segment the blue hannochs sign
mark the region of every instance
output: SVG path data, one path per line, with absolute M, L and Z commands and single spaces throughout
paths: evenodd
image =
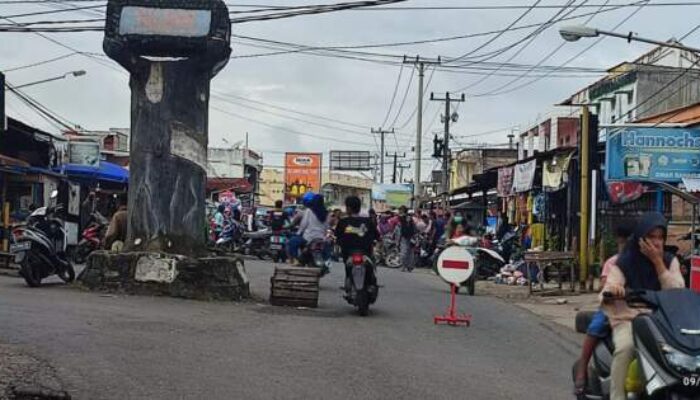
M 683 177 L 700 177 L 700 129 L 642 127 L 638 128 L 626 127 L 612 132 L 608 136 L 606 147 L 606 180 L 653 180 L 669 182 L 680 182 Z

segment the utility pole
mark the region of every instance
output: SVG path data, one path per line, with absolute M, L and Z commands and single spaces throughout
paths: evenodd
M 400 164 L 398 165 L 399 171 L 399 183 L 404 183 L 403 177 L 403 173 L 405 169 L 410 168 L 410 165 L 406 164 Z
M 398 162 L 398 158 L 405 158 L 407 154 L 403 153 L 400 155 L 396 152 L 392 154 L 394 155 L 387 153 L 386 156 L 389 157 L 393 157 L 393 166 L 392 183 L 396 184 L 397 182 L 397 174 Z
M 371 133 L 375 134 L 379 134 L 381 139 L 381 145 L 380 152 L 381 156 L 380 167 L 381 170 L 380 175 L 380 183 L 384 183 L 384 165 L 385 143 L 385 135 L 388 133 L 394 134 L 394 129 L 388 130 L 383 130 L 382 128 L 376 129 L 372 128 Z
M 421 162 L 422 142 L 423 108 L 424 84 L 423 84 L 425 68 L 426 65 L 441 65 L 441 60 L 439 56 L 436 60 L 422 59 L 418 55 L 414 58 L 408 58 L 404 55 L 403 64 L 412 64 L 418 68 L 419 77 L 418 90 L 417 115 L 416 142 L 415 149 L 414 187 L 415 208 L 419 208 L 419 199 L 422 193 L 421 182 Z
M 579 244 L 579 257 L 580 279 L 581 288 L 585 288 L 588 277 L 588 261 L 589 209 L 588 205 L 589 197 L 589 133 L 590 112 L 587 105 L 582 105 L 581 112 L 581 130 L 580 149 L 579 153 L 580 159 L 580 201 Z
M 442 149 L 442 186 L 441 190 L 443 193 L 443 207 L 447 208 L 447 200 L 450 187 L 450 176 L 449 172 L 451 155 L 449 143 L 450 137 L 450 122 L 457 122 L 458 117 L 457 114 L 451 114 L 451 102 L 465 102 L 465 96 L 463 92 L 459 98 L 452 98 L 449 92 L 446 92 L 444 98 L 437 98 L 432 92 L 430 97 L 431 101 L 440 101 L 445 103 L 445 113 L 443 117 L 444 127 L 444 139 Z

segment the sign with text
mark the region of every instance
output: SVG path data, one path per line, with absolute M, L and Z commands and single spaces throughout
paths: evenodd
M 294 202 L 308 191 L 319 193 L 321 187 L 322 153 L 285 153 L 285 200 L 288 202 Z
M 349 171 L 367 171 L 372 169 L 371 164 L 370 151 L 330 151 L 330 170 Z
M 700 129 L 665 128 L 651 127 L 623 128 L 609 134 L 606 144 L 606 180 L 654 180 L 675 183 L 681 182 L 683 177 L 700 177 Z

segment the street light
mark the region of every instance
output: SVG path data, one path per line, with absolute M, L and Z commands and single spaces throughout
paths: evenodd
M 74 77 L 80 77 L 85 75 L 88 73 L 84 70 L 78 70 L 76 71 L 72 71 L 59 76 L 54 77 L 38 81 L 20 85 L 13 88 L 16 89 L 20 89 L 28 87 L 57 80 L 65 79 L 67 77 L 72 75 Z
M 650 39 L 636 36 L 635 32 L 631 32 L 624 34 L 608 31 L 601 30 L 583 25 L 571 25 L 560 28 L 559 32 L 563 39 L 570 42 L 575 42 L 582 38 L 586 38 L 597 37 L 601 35 L 616 37 L 625 39 L 629 42 L 634 41 L 647 43 L 670 48 L 674 48 L 693 52 L 700 53 L 700 49 L 686 46 L 675 42 L 667 42 Z

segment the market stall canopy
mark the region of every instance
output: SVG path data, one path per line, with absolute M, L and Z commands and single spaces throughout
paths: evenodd
M 129 173 L 127 169 L 109 162 L 101 161 L 99 167 L 94 167 L 76 164 L 64 164 L 54 169 L 70 177 L 99 180 L 104 181 L 120 183 L 128 183 Z
M 228 190 L 237 193 L 251 193 L 253 190 L 253 186 L 247 179 L 243 178 L 208 178 L 206 184 L 206 190 L 209 192 L 223 191 Z

